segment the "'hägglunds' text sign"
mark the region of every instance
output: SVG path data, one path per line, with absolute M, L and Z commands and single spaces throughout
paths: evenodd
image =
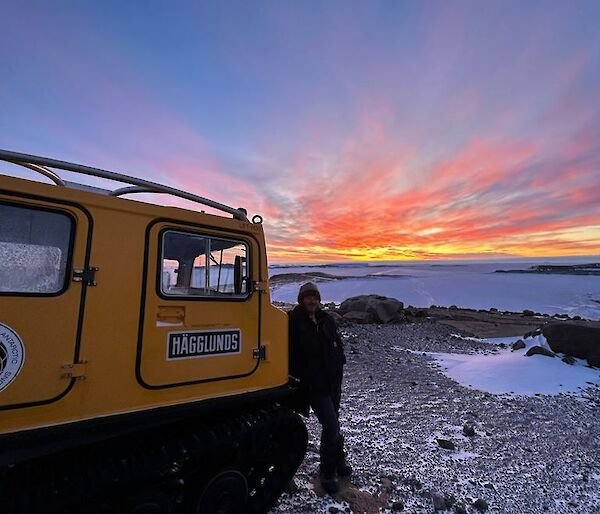
M 242 338 L 240 329 L 226 329 L 222 330 L 198 331 L 181 331 L 168 333 L 167 338 L 167 360 L 184 359 L 213 356 L 232 355 L 241 353 Z

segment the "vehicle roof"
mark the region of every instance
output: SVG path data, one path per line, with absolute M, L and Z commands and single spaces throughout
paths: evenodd
M 0 161 L 4 161 L 30 169 L 45 176 L 54 182 L 55 186 L 50 187 L 71 189 L 92 194 L 117 198 L 124 194 L 143 193 L 157 193 L 166 194 L 180 198 L 230 214 L 237 220 L 248 222 L 246 209 L 240 208 L 234 208 L 216 201 L 168 186 L 131 176 L 98 168 L 32 155 L 9 151 L 0 149 Z M 107 190 L 88 185 L 63 180 L 54 169 L 67 171 L 114 181 L 128 186 Z M 159 204 L 152 204 L 157 206 L 164 207 Z

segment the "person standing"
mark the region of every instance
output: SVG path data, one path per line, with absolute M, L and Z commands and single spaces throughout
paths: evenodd
M 301 389 L 306 396 L 321 425 L 320 456 L 320 476 L 323 487 L 328 494 L 335 494 L 339 489 L 338 477 L 347 478 L 352 475 L 352 467 L 347 463 L 344 448 L 344 439 L 340 432 L 339 417 L 343 368 L 346 361 L 342 344 L 335 322 L 331 316 L 320 307 L 321 298 L 319 290 L 314 283 L 309 282 L 301 286 L 298 295 L 298 304 L 289 314 L 290 352 L 290 374 L 298 380 Z

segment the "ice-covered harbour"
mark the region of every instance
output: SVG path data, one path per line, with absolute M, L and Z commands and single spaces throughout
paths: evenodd
M 535 273 L 496 273 L 497 270 L 522 270 L 534 265 L 553 261 L 529 261 L 467 262 L 378 263 L 374 264 L 360 263 L 329 264 L 309 266 L 270 266 L 271 276 L 287 273 L 306 273 L 319 272 L 346 278 L 341 279 L 321 278 L 318 282 L 323 301 L 339 302 L 351 296 L 366 294 L 377 294 L 396 298 L 416 307 L 445 306 L 455 305 L 466 308 L 487 309 L 494 307 L 498 309 L 519 312 L 527 308 L 540 313 L 555 314 L 566 313 L 572 316 L 578 315 L 590 319 L 600 319 L 600 276 Z M 276 284 L 272 291 L 273 299 L 277 301 L 295 302 L 299 283 L 305 280 Z M 561 264 L 588 262 L 599 262 L 600 258 L 592 257 L 584 260 L 560 261 Z

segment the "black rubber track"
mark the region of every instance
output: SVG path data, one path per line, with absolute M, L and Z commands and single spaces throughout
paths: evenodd
M 307 444 L 307 430 L 299 415 L 282 406 L 271 406 L 218 419 L 209 423 L 191 419 L 157 430 L 140 432 L 136 434 L 25 463 L 17 467 L 0 469 L 0 497 L 2 501 L 1 514 L 128 514 L 135 511 L 135 505 L 149 504 L 164 505 L 164 514 L 205 514 L 201 501 L 203 488 L 216 475 L 228 469 L 245 476 L 248 496 L 243 508 L 243 514 L 263 514 L 275 503 L 303 460 Z

